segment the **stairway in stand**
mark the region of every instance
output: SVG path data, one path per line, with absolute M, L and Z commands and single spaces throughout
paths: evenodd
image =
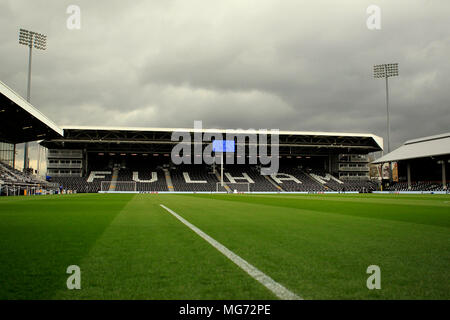
M 174 189 L 171 177 L 170 172 L 168 169 L 164 168 L 163 169 L 165 176 L 166 181 L 168 190 L 173 193 Z
M 115 165 L 113 169 L 112 177 L 108 192 L 109 191 L 115 191 L 116 189 L 117 182 L 119 173 L 120 167 Z

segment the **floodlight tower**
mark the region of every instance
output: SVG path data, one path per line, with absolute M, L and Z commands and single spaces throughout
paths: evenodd
M 20 29 L 19 34 L 19 44 L 21 44 L 29 47 L 28 75 L 27 96 L 27 101 L 30 102 L 31 92 L 31 76 L 32 54 L 32 48 L 40 50 L 46 50 L 46 35 L 23 29 Z M 26 141 L 24 151 L 24 171 L 29 168 L 28 157 L 28 143 Z
M 374 78 L 385 78 L 386 84 L 386 97 L 387 119 L 387 146 L 388 154 L 390 151 L 390 126 L 389 103 L 389 98 L 388 79 L 389 77 L 398 76 L 399 74 L 398 67 L 398 63 L 393 63 L 395 64 L 387 64 L 375 65 L 373 69 L 374 71 Z

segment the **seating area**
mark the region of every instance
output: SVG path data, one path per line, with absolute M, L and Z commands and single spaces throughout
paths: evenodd
M 96 181 L 92 183 L 89 183 L 86 181 L 87 177 L 56 177 L 52 179 L 52 182 L 58 183 L 61 186 L 66 190 L 72 190 L 78 193 L 96 193 L 100 191 L 101 181 Z M 106 179 L 103 181 L 108 181 L 112 179 Z
M 104 168 L 96 166 L 94 171 L 90 171 L 88 175 L 84 177 L 56 177 L 52 178 L 52 181 L 58 183 L 63 189 L 75 191 L 78 193 L 96 193 L 102 190 L 102 182 L 103 184 L 103 191 L 108 191 L 111 185 L 111 181 L 116 181 L 114 191 L 134 191 L 134 186 L 136 186 L 136 191 L 143 192 L 149 192 L 168 191 L 166 180 L 162 169 L 152 168 L 154 169 L 136 169 L 122 168 L 118 169 L 118 174 L 115 180 L 113 177 L 113 169 L 109 167 Z
M 218 180 L 213 171 L 209 166 L 197 165 L 180 165 L 178 166 L 173 166 L 170 168 L 170 172 L 172 183 L 173 183 L 174 191 L 193 192 L 215 192 L 217 187 L 216 184 Z
M 351 181 L 343 180 L 344 184 L 345 191 L 369 192 L 376 191 L 378 187 L 377 183 L 373 181 L 367 180 L 363 181 L 354 180 L 356 181 Z
M 227 165 L 224 169 L 224 178 L 225 188 L 218 185 L 220 178 L 220 167 L 216 167 L 215 174 L 212 166 L 198 165 L 164 165 L 160 164 L 143 168 L 136 165 L 130 168 L 123 164 L 109 164 L 105 167 L 98 166 L 85 177 L 56 177 L 52 179 L 67 190 L 71 190 L 80 193 L 95 193 L 101 191 L 103 182 L 103 191 L 112 191 L 163 192 L 171 191 L 166 180 L 165 169 L 169 173 L 174 192 L 214 192 L 218 191 L 243 192 L 319 192 L 335 191 L 342 192 L 348 191 L 369 192 L 377 189 L 376 183 L 369 181 L 341 181 L 327 173 L 323 171 L 304 170 L 293 166 L 281 166 L 277 175 L 263 176 L 260 172 L 260 167 L 249 165 Z M 117 176 L 115 178 L 113 172 L 117 172 Z
M 119 172 L 118 178 L 118 182 L 132 181 L 136 181 L 136 191 L 143 192 L 149 192 L 168 191 L 167 185 L 163 170 L 160 168 L 147 168 L 139 170 L 137 169 L 125 169 L 121 168 Z M 116 189 L 118 191 L 120 191 L 120 182 Z
M 377 185 L 375 182 L 368 180 L 341 180 L 322 170 L 308 170 L 309 175 L 321 183 L 326 187 L 328 191 L 347 192 L 371 192 L 377 190 Z
M 444 191 L 449 190 L 450 186 L 450 183 L 447 183 L 446 188 L 444 188 L 441 182 L 435 181 L 417 181 L 415 182 L 411 182 L 411 188 L 408 188 L 408 183 L 406 182 L 399 182 L 392 185 L 386 188 L 387 191 Z
M 277 176 L 281 181 L 279 184 L 284 191 L 291 192 L 322 192 L 329 191 L 329 189 L 314 179 L 308 174 L 302 170 L 298 168 L 289 166 L 280 167 L 279 173 Z M 283 180 L 289 178 L 288 176 L 284 177 L 283 178 L 283 174 L 287 174 L 293 177 L 299 181 L 296 181 L 291 178 L 291 180 Z
M 8 165 L 0 161 L 0 195 L 14 195 L 33 194 L 39 192 L 42 190 L 53 189 L 54 186 L 46 181 L 30 175 L 28 175 L 20 171 L 15 169 Z
M 0 180 L 4 184 L 40 184 L 44 183 L 43 181 L 36 178 L 32 176 L 26 174 L 18 170 L 13 168 L 6 164 L 2 162 L 0 162 Z
M 243 183 L 250 183 L 250 192 L 276 192 L 280 190 L 276 187 L 260 173 L 260 169 L 256 166 L 246 165 L 229 165 L 224 168 L 224 181 L 231 190 L 232 192 L 236 189 L 239 192 L 244 192 L 248 191 L 248 185 Z

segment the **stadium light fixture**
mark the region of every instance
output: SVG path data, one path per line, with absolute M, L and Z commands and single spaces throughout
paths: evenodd
M 19 44 L 24 45 L 29 47 L 29 54 L 28 73 L 27 96 L 27 102 L 31 103 L 30 102 L 31 94 L 31 76 L 32 54 L 32 49 L 34 48 L 40 50 L 46 50 L 46 46 L 47 44 L 46 40 L 47 36 L 46 35 L 24 29 L 21 28 L 19 31 Z M 29 146 L 27 141 L 24 148 L 24 172 L 29 168 L 28 156 Z M 38 149 L 40 148 L 38 143 Z
M 390 151 L 390 126 L 389 103 L 389 99 L 388 78 L 390 77 L 399 76 L 399 72 L 398 63 L 393 63 L 395 64 L 387 64 L 375 65 L 373 69 L 374 73 L 374 78 L 385 78 L 386 84 L 386 98 L 387 120 L 387 146 L 388 154 Z

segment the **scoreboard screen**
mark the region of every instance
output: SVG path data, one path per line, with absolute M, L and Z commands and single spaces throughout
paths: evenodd
M 233 140 L 214 140 L 213 143 L 213 151 L 216 152 L 235 152 L 235 141 Z

